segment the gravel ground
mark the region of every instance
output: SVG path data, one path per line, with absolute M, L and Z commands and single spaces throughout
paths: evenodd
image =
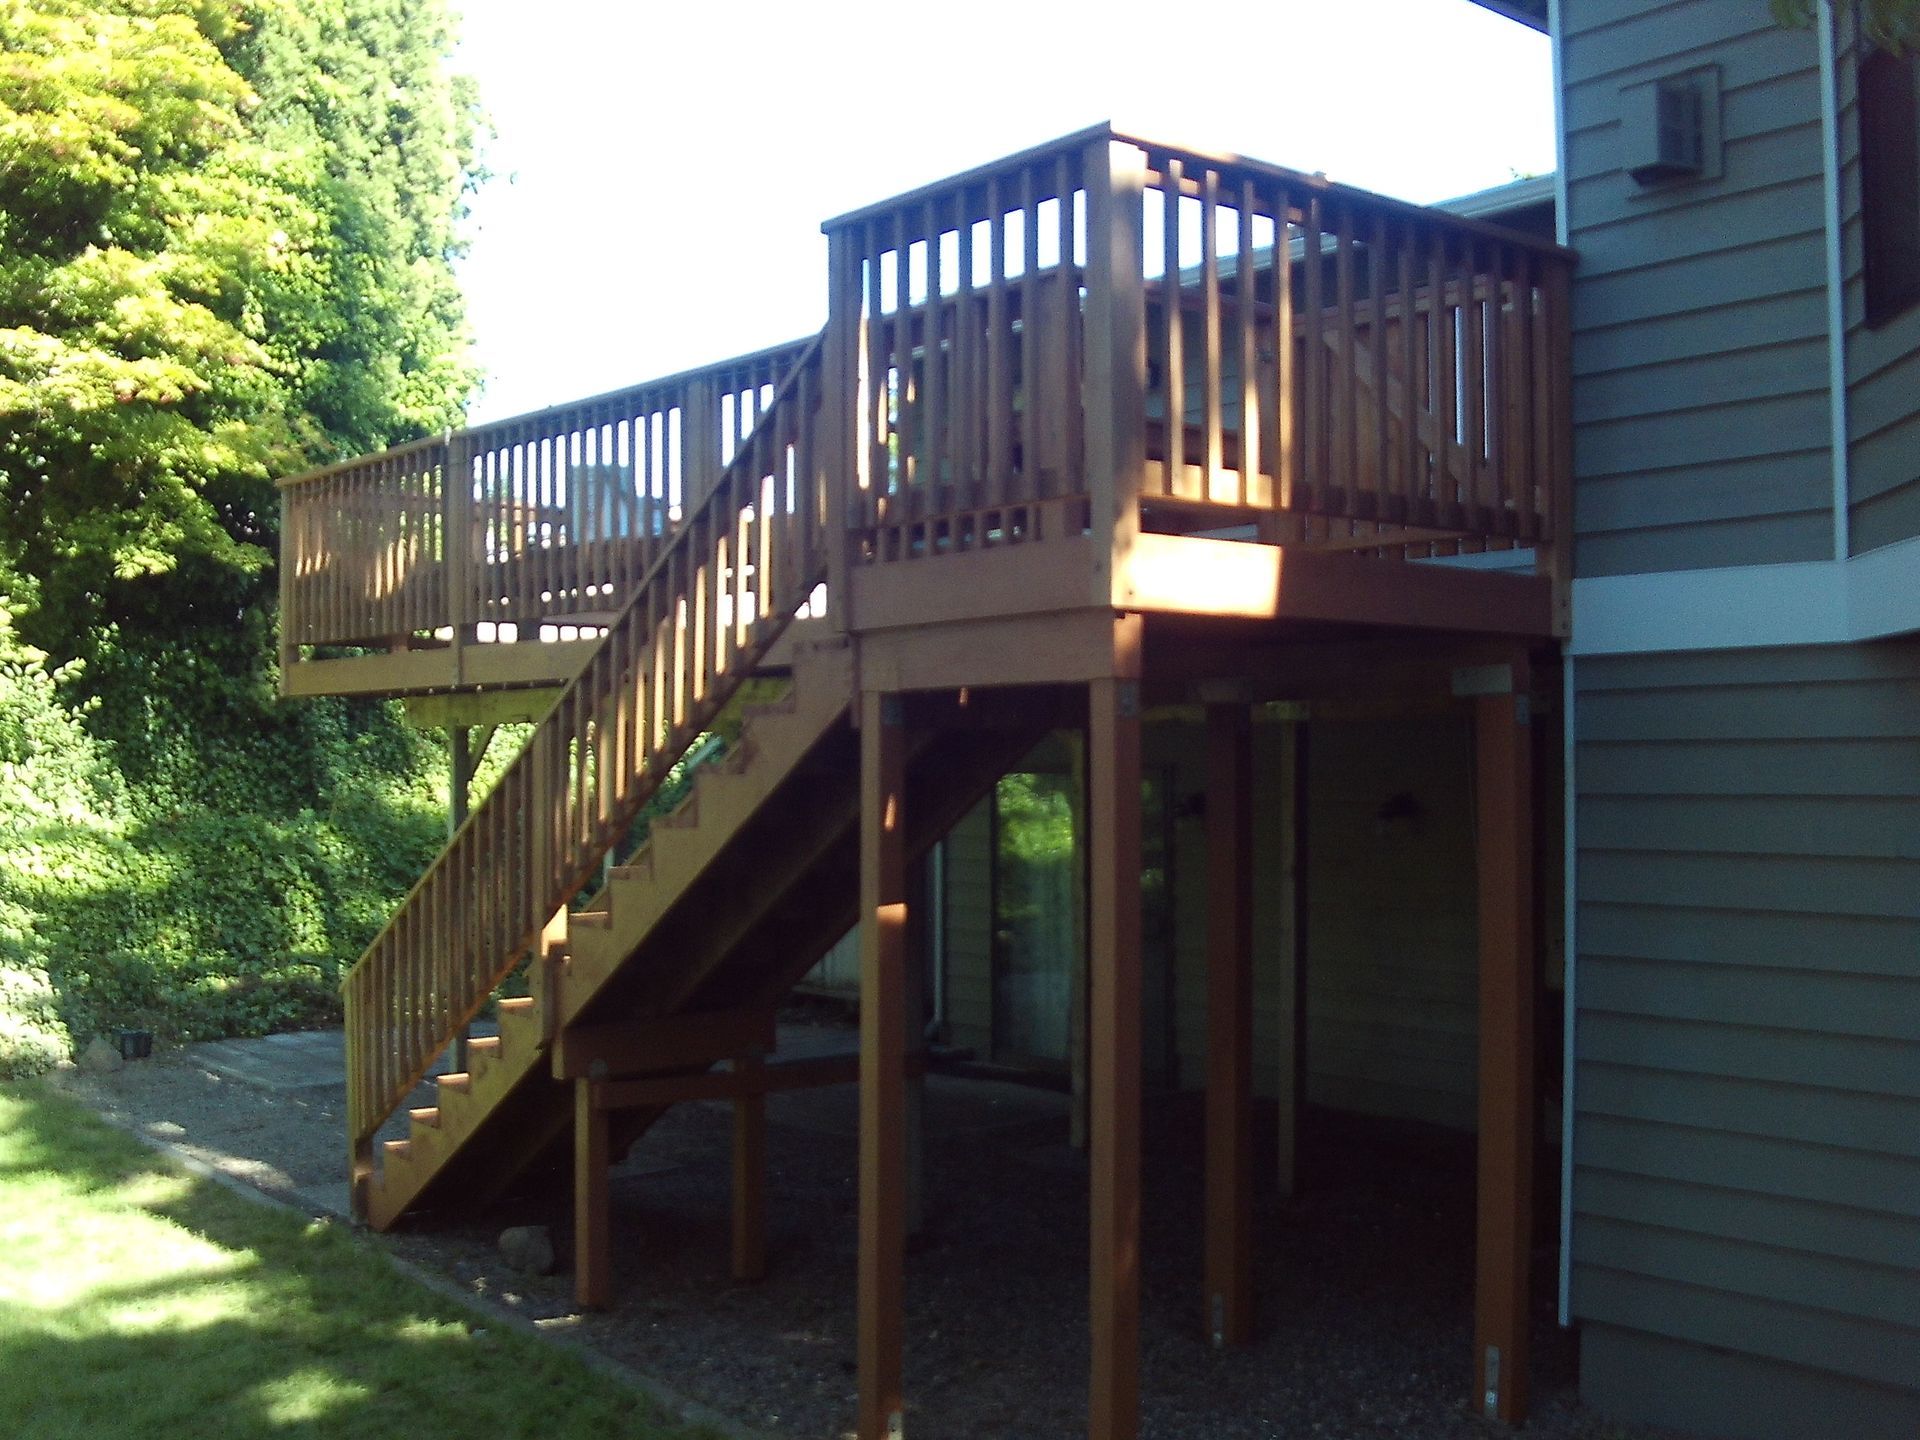
M 1248 1349 L 1219 1353 L 1204 1343 L 1200 1297 L 1201 1126 L 1194 1096 L 1150 1105 L 1143 1221 L 1142 1434 L 1150 1439 L 1483 1437 L 1500 1431 L 1467 1413 L 1472 1237 L 1472 1150 L 1455 1138 L 1318 1116 L 1302 1152 L 1309 1187 L 1297 1199 L 1259 1198 L 1259 1336 Z M 485 1214 L 420 1225 L 387 1238 L 396 1251 L 771 1435 L 836 1440 L 848 1432 L 853 1414 L 856 1118 L 852 1088 L 776 1096 L 770 1102 L 769 1279 L 751 1287 L 728 1279 L 729 1112 L 719 1104 L 686 1105 L 664 1117 L 613 1176 L 616 1308 L 604 1316 L 575 1313 L 567 1274 L 534 1278 L 506 1268 L 494 1243 L 505 1225 L 548 1222 L 565 1246 L 566 1196 L 509 1199 Z M 907 1433 L 917 1437 L 1059 1437 L 1083 1432 L 1087 1371 L 1085 1158 L 1068 1147 L 1062 1097 L 1030 1087 L 937 1075 L 928 1080 L 927 1222 L 908 1262 Z M 334 1085 L 267 1090 L 214 1073 L 188 1047 L 104 1076 L 63 1070 L 58 1082 L 118 1118 L 311 1209 L 342 1200 L 342 1103 Z M 1552 1323 L 1553 1255 L 1536 1257 L 1533 1418 L 1524 1432 L 1541 1440 L 1658 1440 L 1661 1432 L 1617 1426 L 1577 1405 L 1572 1341 Z

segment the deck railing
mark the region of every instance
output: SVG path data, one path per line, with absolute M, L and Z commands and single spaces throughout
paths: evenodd
M 1081 413 L 1086 200 L 1082 144 L 1065 140 L 830 223 L 829 337 L 854 408 L 845 515 L 864 559 L 891 559 L 1028 538 L 1048 529 L 1084 530 L 1085 428 Z
M 816 440 L 820 385 L 819 343 L 804 350 L 707 491 L 659 547 L 646 573 L 617 607 L 599 647 L 345 979 L 349 1123 L 356 1180 L 368 1174 L 374 1131 L 426 1074 L 429 1064 L 587 881 L 677 759 L 718 711 L 825 576 L 824 483 Z
M 467 638 L 478 626 L 538 626 L 542 621 L 602 622 L 654 561 L 669 535 L 735 453 L 808 343 L 795 342 L 601 396 L 432 438 L 282 482 L 282 645 L 393 645 L 430 637 Z
M 1134 141 L 1144 164 L 1143 238 L 1148 368 L 1146 464 L 1139 495 L 1148 528 L 1189 529 L 1254 517 L 1271 539 L 1343 546 L 1417 543 L 1414 554 L 1445 547 L 1533 544 L 1553 535 L 1558 510 L 1556 445 L 1565 416 L 1555 327 L 1564 325 L 1568 256 L 1551 242 L 1253 162 Z
M 1275 167 L 1126 137 L 1100 127 L 830 222 L 829 348 L 853 406 L 846 513 L 855 563 L 897 561 L 1107 524 L 1089 496 L 1147 529 L 1216 532 L 1250 524 L 1261 539 L 1411 556 L 1491 547 L 1549 546 L 1565 521 L 1568 252 L 1542 239 Z

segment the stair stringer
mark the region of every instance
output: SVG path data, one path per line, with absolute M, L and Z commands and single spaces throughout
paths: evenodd
M 700 772 L 684 802 L 652 825 L 647 843 L 594 900 L 566 917 L 564 938 L 551 944 L 533 997 L 503 1005 L 498 1040 L 475 1042 L 468 1074 L 439 1080 L 437 1104 L 412 1116 L 407 1138 L 383 1145 L 380 1167 L 368 1187 L 367 1222 L 382 1231 L 424 1203 L 438 1200 L 457 1176 L 491 1192 L 540 1152 L 571 1118 L 569 1087 L 550 1078 L 551 1038 L 573 1020 L 661 916 L 762 807 L 773 802 L 824 736 L 849 715 L 853 667 L 844 641 L 803 641 L 792 648 L 792 685 L 781 701 L 747 708 L 738 742 L 722 762 Z

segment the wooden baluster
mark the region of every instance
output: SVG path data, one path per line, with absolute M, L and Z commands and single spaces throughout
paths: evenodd
M 1291 512 L 1296 504 L 1295 490 L 1298 468 L 1295 445 L 1298 432 L 1296 417 L 1301 398 L 1295 368 L 1292 241 L 1294 228 L 1292 224 L 1293 200 L 1284 187 L 1276 192 L 1274 205 L 1275 225 L 1274 255 L 1275 321 L 1274 329 L 1275 365 L 1274 505 L 1283 512 Z
M 1012 380 L 1009 353 L 1010 340 L 1005 199 L 1000 176 L 996 175 L 988 180 L 988 215 L 990 226 L 990 255 L 985 412 L 987 443 L 986 505 L 999 505 L 1010 497 Z
M 1162 183 L 1164 272 L 1162 285 L 1163 335 L 1162 368 L 1165 423 L 1162 494 L 1170 496 L 1184 494 L 1185 395 L 1183 287 L 1181 282 L 1180 207 L 1182 168 L 1180 161 L 1170 158 L 1164 161 Z
M 915 422 L 913 314 L 911 299 L 911 234 L 905 209 L 895 212 L 893 230 L 896 300 L 891 329 L 894 442 L 888 491 L 897 497 L 891 511 L 895 522 L 912 519 L 922 510 L 918 491 L 914 485 L 918 447 Z
M 1423 454 L 1419 440 L 1420 393 L 1416 385 L 1417 360 L 1420 353 L 1418 313 L 1414 261 L 1419 232 L 1411 218 L 1401 221 L 1396 252 L 1401 334 L 1400 357 L 1401 370 L 1397 387 L 1402 428 L 1397 464 L 1399 501 L 1396 518 L 1403 524 L 1412 524 L 1423 485 Z
M 1334 339 L 1337 351 L 1334 399 L 1335 478 L 1341 497 L 1333 512 L 1349 519 L 1358 514 L 1357 497 L 1359 474 L 1358 388 L 1356 371 L 1355 246 L 1352 203 L 1344 200 L 1338 206 L 1335 259 L 1336 302 L 1338 309 Z M 1352 533 L 1349 525 L 1341 533 Z
M 1391 388 L 1391 336 L 1386 305 L 1386 272 L 1388 261 L 1387 227 L 1384 212 L 1376 212 L 1368 243 L 1367 266 L 1369 321 L 1368 350 L 1372 383 L 1368 386 L 1372 423 L 1370 427 L 1371 450 L 1368 467 L 1372 476 L 1371 519 L 1388 519 L 1391 511 L 1393 457 L 1388 443 L 1388 422 Z
M 1058 198 L 1059 259 L 1057 321 L 1059 340 L 1061 388 L 1054 402 L 1060 413 L 1055 429 L 1063 437 L 1063 449 L 1058 461 L 1063 478 L 1062 489 L 1067 494 L 1085 494 L 1082 341 L 1081 335 L 1080 272 L 1076 259 L 1075 199 L 1076 195 L 1077 157 L 1063 154 L 1057 161 L 1055 186 Z
M 953 452 L 958 494 L 954 508 L 969 509 L 981 503 L 979 379 L 979 336 L 975 328 L 973 221 L 969 190 L 962 189 L 956 201 L 958 267 L 953 354 Z
M 1238 478 L 1232 499 L 1241 506 L 1260 501 L 1264 494 L 1262 459 L 1267 427 L 1262 423 L 1256 282 L 1254 224 L 1258 202 L 1255 184 L 1250 177 L 1242 180 L 1235 198 L 1238 212 L 1236 278 L 1236 321 L 1238 330 L 1240 378 L 1239 412 L 1240 416 Z M 1285 261 L 1276 253 L 1276 271 Z
M 1023 269 L 1020 284 L 1020 373 L 1018 383 L 1020 402 L 1020 450 L 1018 498 L 1025 500 L 1039 499 L 1046 493 L 1041 471 L 1040 419 L 1045 401 L 1045 385 L 1041 355 L 1039 267 L 1038 171 L 1031 166 L 1021 172 Z
M 927 248 L 925 317 L 923 323 L 924 375 L 924 416 L 920 476 L 928 513 L 944 513 L 949 507 L 943 476 L 946 449 L 945 436 L 949 419 L 944 355 L 945 313 L 941 265 L 944 224 L 940 202 L 930 198 L 923 209 Z
M 863 478 L 862 525 L 868 528 L 878 525 L 890 467 L 889 441 L 890 411 L 887 356 L 887 322 L 884 311 L 884 255 L 878 223 L 874 222 L 863 227 L 865 266 L 869 295 L 865 318 L 868 347 L 867 374 L 866 472 Z
M 1326 510 L 1332 482 L 1328 429 L 1329 401 L 1327 350 L 1325 342 L 1323 230 L 1325 204 L 1319 192 L 1308 195 L 1304 206 L 1303 301 L 1306 310 L 1303 351 L 1305 385 L 1302 398 L 1304 422 L 1305 452 L 1301 478 L 1307 492 L 1302 498 L 1303 510 Z
M 1456 481 L 1455 433 L 1457 396 L 1454 367 L 1454 318 L 1448 288 L 1450 265 L 1447 231 L 1436 223 L 1431 232 L 1430 279 L 1432 302 L 1429 336 L 1429 373 L 1432 378 L 1433 403 L 1435 527 L 1448 528 L 1459 524 Z
M 1486 488 L 1486 336 L 1478 263 L 1479 245 L 1471 235 L 1463 237 L 1460 258 L 1461 315 L 1464 327 L 1462 371 L 1462 442 L 1465 452 L 1464 498 L 1466 502 L 1464 524 L 1478 536 L 1487 533 Z M 1472 544 L 1461 548 L 1482 549 L 1484 545 Z
M 1201 178 L 1201 284 L 1203 360 L 1202 373 L 1202 428 L 1203 460 L 1198 492 L 1199 499 L 1212 500 L 1215 480 L 1224 467 L 1222 404 L 1224 354 L 1222 305 L 1220 291 L 1218 229 L 1219 172 L 1211 166 L 1205 166 Z

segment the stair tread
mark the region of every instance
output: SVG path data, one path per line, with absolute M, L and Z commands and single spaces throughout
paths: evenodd
M 423 1200 L 454 1157 L 476 1146 L 512 1145 L 502 1117 L 526 1113 L 511 1097 L 524 1094 L 529 1083 L 548 1087 L 542 1021 L 560 1022 L 590 1000 L 624 964 L 670 894 L 630 892 L 623 903 L 638 912 L 624 917 L 615 910 L 614 886 L 640 883 L 677 890 L 737 835 L 739 827 L 802 772 L 801 761 L 847 710 L 849 673 L 845 640 L 838 637 L 799 654 L 782 693 L 741 706 L 742 732 L 717 763 L 701 766 L 678 805 L 653 821 L 653 839 L 625 864 L 606 868 L 602 897 L 565 916 L 568 940 L 553 942 L 543 963 L 566 964 L 567 984 L 545 999 L 562 1007 L 559 1015 L 544 1014 L 541 996 L 515 996 L 496 1001 L 499 1033 L 468 1042 L 468 1069 L 436 1077 L 438 1094 L 453 1110 L 437 1105 L 411 1107 L 408 1116 L 418 1130 L 410 1139 L 385 1142 L 386 1160 L 375 1182 L 381 1197 L 369 1211 L 383 1229 Z M 683 750 L 697 743 L 700 731 L 689 725 L 676 731 L 674 745 Z M 663 778 L 667 766 L 648 764 L 653 782 Z

